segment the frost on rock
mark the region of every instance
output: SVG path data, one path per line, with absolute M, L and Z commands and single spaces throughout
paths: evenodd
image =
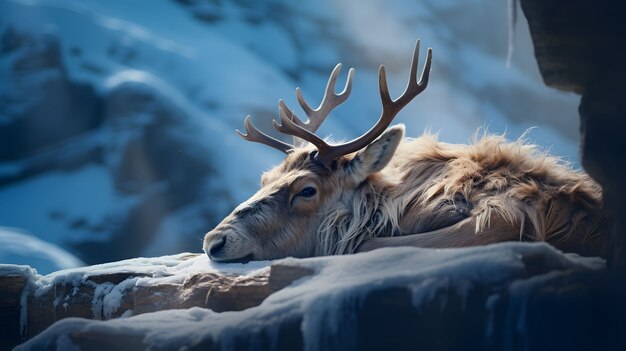
M 215 309 L 240 309 L 256 304 L 270 292 L 267 282 L 268 262 L 256 262 L 248 264 L 221 265 L 210 262 L 205 255 L 182 253 L 182 254 L 152 258 L 139 258 L 92 266 L 62 270 L 43 276 L 29 266 L 0 265 L 0 294 L 11 298 L 0 299 L 0 303 L 15 313 L 6 318 L 15 321 L 14 329 L 5 336 L 0 329 L 0 339 L 6 342 L 25 340 L 40 332 L 56 321 L 69 317 L 80 317 L 98 320 L 129 316 L 163 309 L 184 308 L 195 306 L 208 306 Z M 230 289 L 237 282 L 247 283 L 243 298 L 235 298 L 240 292 L 236 288 Z M 215 299 L 206 298 L 210 292 Z
M 624 311 L 623 303 L 614 303 L 625 289 L 614 289 L 602 302 L 595 299 L 608 291 L 603 259 L 564 254 L 545 244 L 504 243 L 482 247 L 455 249 L 389 248 L 353 255 L 299 259 L 291 258 L 270 262 L 254 265 L 261 270 L 250 272 L 241 265 L 233 265 L 230 271 L 239 274 L 233 284 L 241 289 L 237 299 L 247 297 L 250 278 L 264 276 L 269 287 L 266 295 L 245 307 L 216 309 L 203 304 L 189 305 L 172 311 L 166 303 L 151 311 L 143 310 L 138 300 L 165 301 L 152 290 L 150 298 L 137 292 L 140 288 L 154 284 L 183 282 L 183 287 L 202 285 L 202 277 L 188 273 L 201 271 L 209 275 L 215 272 L 204 257 L 195 257 L 174 265 L 163 264 L 160 277 L 154 278 L 155 271 L 133 260 L 60 274 L 73 281 L 72 275 L 80 272 L 86 277 L 99 271 L 113 275 L 124 271 L 152 272 L 152 278 L 135 274 L 132 283 L 113 282 L 117 288 L 100 288 L 113 295 L 104 298 L 104 318 L 121 317 L 99 322 L 89 315 L 82 319 L 67 319 L 59 321 L 21 346 L 17 350 L 69 343 L 79 349 L 128 347 L 161 349 L 210 348 L 296 349 L 317 350 L 374 347 L 475 348 L 499 349 L 535 346 L 550 335 L 537 329 L 538 324 L 557 335 L 565 328 L 584 328 L 591 323 L 583 307 L 595 302 L 607 321 Z M 535 306 L 563 308 L 563 299 L 574 305 L 564 321 L 557 315 L 544 316 Z M 217 283 L 208 294 L 207 300 L 220 301 L 220 287 Z M 134 306 L 130 306 L 121 295 L 134 291 Z M 594 337 L 599 325 L 608 322 L 593 320 L 595 327 L 589 334 Z M 164 262 L 183 258 L 172 256 L 160 259 Z M 603 303 L 611 306 L 609 313 Z M 172 291 L 157 291 L 166 295 Z M 43 278 L 54 280 L 54 275 Z

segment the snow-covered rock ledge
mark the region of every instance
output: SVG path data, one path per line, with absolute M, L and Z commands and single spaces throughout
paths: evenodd
M 249 264 L 214 264 L 203 254 L 182 253 L 177 255 L 149 258 L 140 258 L 74 269 L 63 270 L 43 276 L 28 266 L 0 265 L 0 309 L 4 311 L 0 331 L 0 350 L 15 345 L 36 335 L 58 320 L 70 317 L 78 317 L 99 320 L 106 320 L 162 310 L 190 308 L 196 306 L 211 308 L 215 311 L 240 310 L 257 305 L 270 294 L 302 276 L 307 271 L 290 269 L 279 264 L 269 267 L 269 262 L 256 262 Z M 271 274 L 277 278 L 270 279 Z
M 566 348 L 612 344 L 624 329 L 624 288 L 612 281 L 601 259 L 562 254 L 546 244 L 506 243 L 489 246 L 461 249 L 391 248 L 355 255 L 301 259 L 289 259 L 245 265 L 211 265 L 204 257 L 186 254 L 149 259 L 137 259 L 38 276 L 26 269 L 0 270 L 4 280 L 10 275 L 25 277 L 25 289 L 21 296 L 21 321 L 27 337 L 32 337 L 43 324 L 64 318 L 17 348 L 22 349 L 156 349 L 305 349 L 310 350 L 360 348 L 463 348 L 514 349 L 558 344 Z

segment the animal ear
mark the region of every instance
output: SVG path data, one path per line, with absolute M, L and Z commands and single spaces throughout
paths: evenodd
M 350 169 L 359 180 L 363 180 L 368 176 L 383 169 L 389 162 L 403 138 L 405 129 L 404 125 L 400 124 L 387 129 L 380 137 L 371 143 L 365 148 L 357 153 L 350 162 Z

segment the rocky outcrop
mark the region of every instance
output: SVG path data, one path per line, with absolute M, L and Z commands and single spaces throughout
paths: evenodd
M 626 306 L 622 300 L 626 285 L 614 284 L 612 273 L 603 270 L 603 260 L 563 254 L 544 244 L 507 243 L 483 247 L 440 250 L 409 248 L 389 248 L 356 255 L 285 260 L 261 263 L 251 269 L 242 264 L 213 266 L 206 257 L 186 254 L 150 259 L 137 259 L 59 272 L 43 277 L 32 274 L 29 270 L 7 267 L 0 269 L 2 308 L 12 307 L 13 321 L 2 328 L 4 348 L 20 341 L 10 335 L 22 326 L 24 340 L 31 339 L 17 349 L 54 349 L 72 347 L 87 350 L 133 349 L 276 349 L 280 350 L 371 349 L 413 349 L 417 347 L 429 349 L 544 349 L 554 345 L 567 349 L 623 348 Z
M 534 44 L 537 61 L 546 84 L 562 90 L 573 91 L 582 95 L 580 107 L 582 164 L 586 171 L 603 186 L 604 211 L 609 219 L 607 224 L 614 250 L 610 262 L 615 269 L 626 270 L 626 186 L 624 182 L 626 170 L 623 153 L 626 148 L 626 92 L 623 85 L 626 80 L 626 47 L 624 43 L 626 36 L 626 23 L 623 16 L 626 5 L 619 1 L 596 2 L 581 0 L 572 1 L 556 0 L 547 1 L 535 0 L 521 0 L 522 9 L 528 20 Z
M 40 333 L 58 320 L 73 317 L 100 320 L 106 320 L 164 310 L 204 307 L 216 312 L 239 311 L 258 305 L 270 294 L 283 288 L 295 280 L 313 273 L 307 269 L 276 264 L 249 274 L 222 272 L 211 269 L 205 258 L 195 254 L 182 254 L 165 258 L 128 260 L 122 262 L 65 271 L 42 277 L 27 266 L 0 265 L 0 310 L 3 316 L 0 322 L 0 349 L 9 348 Z M 188 265 L 194 261 L 207 264 L 190 270 Z
M 58 200 L 58 208 L 48 209 L 48 213 L 36 213 L 36 235 L 64 240 L 53 242 L 68 249 L 88 264 L 140 256 L 155 238 L 163 221 L 183 208 L 192 207 L 196 217 L 194 223 L 177 232 L 179 236 L 191 235 L 195 238 L 216 222 L 223 214 L 206 200 L 207 196 L 228 208 L 233 196 L 221 186 L 211 186 L 211 180 L 217 178 L 212 153 L 190 112 L 178 105 L 156 85 L 145 81 L 120 78 L 105 89 L 83 82 L 70 74 L 64 55 L 61 41 L 55 36 L 24 32 L 8 27 L 0 33 L 0 51 L 3 63 L 0 68 L 0 78 L 6 84 L 0 84 L 0 188 L 29 187 L 28 181 L 57 176 L 57 182 L 46 186 L 70 187 L 72 174 L 83 169 L 98 169 L 106 184 L 95 183 L 91 177 L 85 175 L 82 180 L 93 183 L 104 199 L 73 193 L 68 197 L 83 196 L 82 202 L 102 202 L 111 199 L 112 203 L 102 206 L 107 213 L 96 215 L 84 214 Z M 198 248 L 194 240 L 178 240 L 170 252 L 179 252 Z M 34 190 L 19 197 L 28 196 L 34 204 L 47 202 L 36 197 Z M 5 212 L 2 217 L 4 226 L 11 225 L 12 217 Z M 65 229 L 60 233 L 47 233 L 53 225 Z M 13 206 L 5 196 L 2 206 Z M 43 220 L 48 222 L 46 229 L 38 228 Z M 80 50 L 73 50 L 68 55 L 81 55 Z
M 0 162 L 16 160 L 32 155 L 44 147 L 62 142 L 70 138 L 95 129 L 103 123 L 102 100 L 96 93 L 92 86 L 75 82 L 69 79 L 67 70 L 62 62 L 60 47 L 58 40 L 52 36 L 37 37 L 8 28 L 0 36 L 0 53 L 4 58 L 0 76 L 5 82 L 0 90 L 0 114 L 3 120 L 0 126 L 0 138 L 3 142 L 3 146 L 0 150 Z

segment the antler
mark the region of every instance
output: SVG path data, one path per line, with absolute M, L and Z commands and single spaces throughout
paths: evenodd
M 324 95 L 320 104 L 316 109 L 311 108 L 309 104 L 304 100 L 300 87 L 296 88 L 296 96 L 298 101 L 308 118 L 306 123 L 302 122 L 286 105 L 283 100 L 279 100 L 279 113 L 281 108 L 289 119 L 294 121 L 294 123 L 310 132 L 315 133 L 331 111 L 346 100 L 350 95 L 352 87 L 352 82 L 354 75 L 354 68 L 350 68 L 344 89 L 341 93 L 335 95 L 335 86 L 342 67 L 342 63 L 338 63 L 331 73 L 328 80 Z M 294 136 L 294 146 L 302 146 L 302 139 Z
M 361 149 L 366 146 L 378 137 L 387 128 L 399 111 L 426 88 L 428 83 L 432 59 L 432 49 L 428 49 L 426 61 L 419 83 L 417 80 L 417 66 L 419 55 L 420 41 L 418 40 L 416 44 L 411 65 L 409 81 L 403 94 L 395 100 L 392 100 L 389 93 L 384 66 L 381 66 L 379 70 L 379 88 L 383 107 L 381 115 L 376 123 L 371 129 L 361 136 L 351 141 L 342 144 L 334 145 L 330 145 L 319 137 L 298 124 L 297 118 L 291 112 L 288 116 L 281 106 L 279 110 L 282 125 L 278 125 L 274 120 L 274 127 L 280 132 L 301 138 L 311 143 L 317 147 L 318 151 L 317 159 L 324 164 L 328 164 L 339 156 L 351 153 Z
M 341 64 L 337 64 L 331 73 L 327 84 L 324 96 L 318 108 L 312 109 L 304 99 L 300 87 L 296 88 L 296 94 L 299 104 L 305 112 L 308 118 L 306 123 L 301 121 L 286 105 L 283 100 L 279 100 L 279 113 L 281 120 L 286 119 L 290 122 L 292 121 L 305 130 L 310 132 L 315 133 L 331 111 L 346 100 L 350 95 L 352 87 L 352 81 L 354 74 L 354 69 L 350 68 L 344 89 L 340 94 L 335 94 L 335 85 L 342 66 Z M 294 145 L 288 144 L 263 133 L 254 127 L 250 120 L 250 116 L 246 116 L 245 123 L 246 134 L 236 130 L 240 137 L 248 141 L 261 143 L 287 153 L 296 147 L 302 146 L 305 140 L 290 133 L 285 133 L 292 135 L 294 140 Z M 283 131 L 282 127 L 276 127 L 279 131 Z
M 432 49 L 428 48 L 426 60 L 419 82 L 417 80 L 417 66 L 419 57 L 420 41 L 418 40 L 414 49 L 408 85 L 402 95 L 393 101 L 389 93 L 384 65 L 379 68 L 379 87 L 382 104 L 382 112 L 376 124 L 363 135 L 348 142 L 336 145 L 330 145 L 321 138 L 314 134 L 332 110 L 346 100 L 350 96 L 354 69 L 350 69 L 344 90 L 338 94 L 334 93 L 336 81 L 341 68 L 341 64 L 337 65 L 331 73 L 322 102 L 317 109 L 312 109 L 303 98 L 300 89 L 296 88 L 296 94 L 300 105 L 307 115 L 308 120 L 305 124 L 286 106 L 283 100 L 279 100 L 279 110 L 280 124 L 274 120 L 273 125 L 279 132 L 293 136 L 295 145 L 299 146 L 302 140 L 307 141 L 317 147 L 318 152 L 316 158 L 326 166 L 339 157 L 359 150 L 368 145 L 384 132 L 400 110 L 406 106 L 411 100 L 424 91 L 428 84 L 432 60 Z M 237 130 L 240 136 L 246 140 L 262 143 L 287 153 L 295 147 L 278 140 L 259 131 L 252 125 L 249 116 L 245 119 L 246 136 Z
M 284 152 L 287 153 L 294 148 L 292 145 L 285 143 L 270 136 L 260 131 L 253 126 L 250 120 L 250 114 L 245 119 L 244 125 L 247 134 L 244 134 L 237 129 L 236 132 L 243 139 L 248 141 L 261 143 Z

